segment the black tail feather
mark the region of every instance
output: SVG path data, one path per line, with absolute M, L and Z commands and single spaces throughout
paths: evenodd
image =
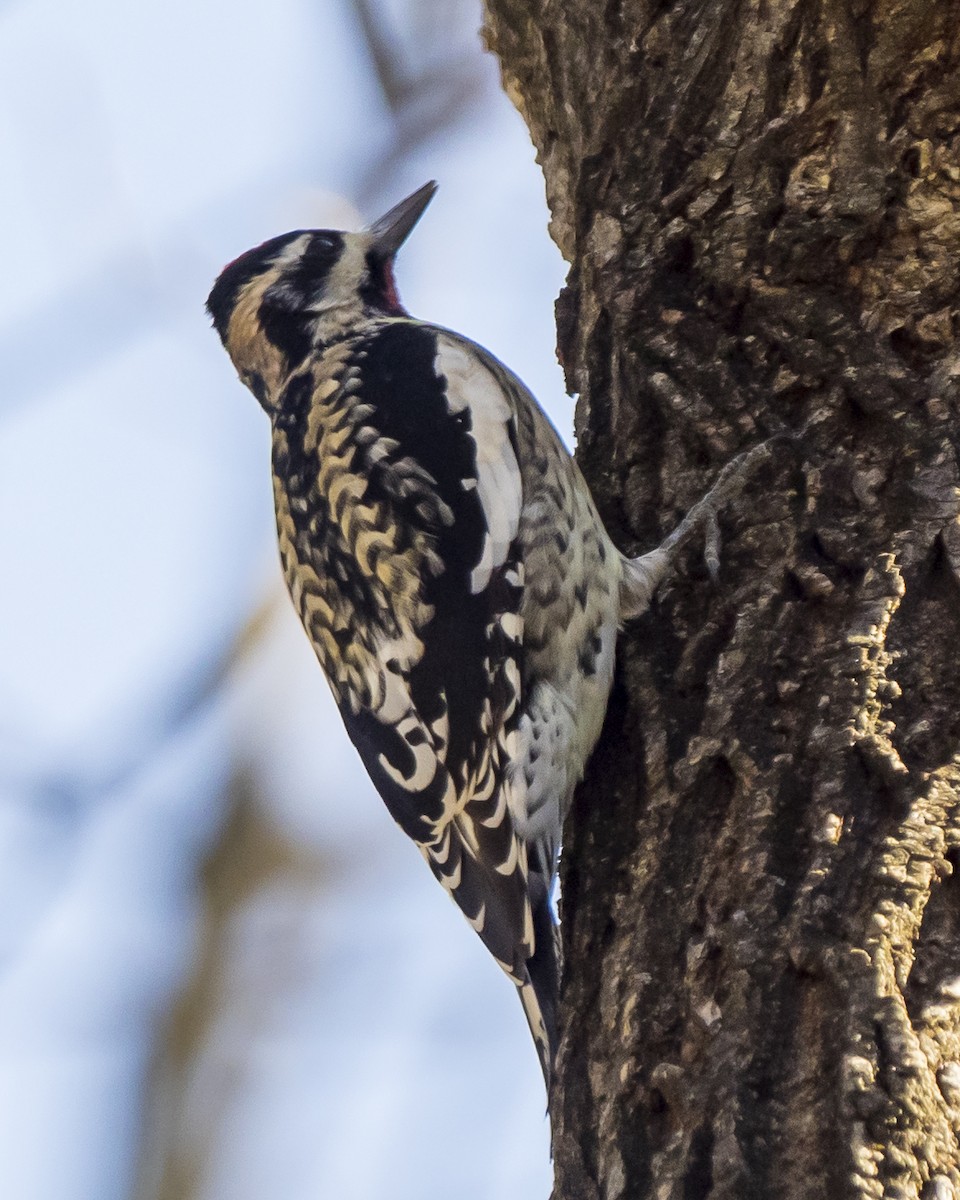
M 560 952 L 559 929 L 554 919 L 547 883 L 539 873 L 530 872 L 530 887 L 534 936 L 534 954 L 526 962 L 529 984 L 520 988 L 522 1001 L 537 1047 L 548 1093 L 557 1046 L 557 1016 L 560 976 Z M 533 997 L 523 995 L 528 989 L 532 989 Z M 538 1012 L 531 1012 L 533 998 Z

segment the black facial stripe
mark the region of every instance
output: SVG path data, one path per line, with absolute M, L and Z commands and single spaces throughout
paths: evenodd
M 321 292 L 326 279 L 342 253 L 344 245 L 343 235 L 336 231 L 313 231 L 297 230 L 271 239 L 242 255 L 226 267 L 218 278 L 207 300 L 207 307 L 219 335 L 224 339 L 234 307 L 244 286 L 259 275 L 269 271 L 275 260 L 289 243 L 307 235 L 309 240 L 299 259 L 283 271 L 276 284 L 267 290 L 259 315 L 266 334 L 274 343 L 288 350 L 291 338 L 296 336 L 297 322 L 293 322 L 291 328 L 278 315 L 287 318 L 296 314 Z
M 281 284 L 277 286 L 275 304 L 288 310 L 292 307 L 303 307 L 321 292 L 330 273 L 344 250 L 344 239 L 341 233 L 334 231 L 316 231 L 311 233 L 309 242 L 297 262 L 284 270 Z M 272 288 L 267 294 L 273 301 Z
M 312 348 L 309 307 L 322 293 L 328 277 L 343 252 L 344 242 L 343 235 L 335 231 L 317 231 L 309 234 L 310 239 L 297 261 L 284 268 L 274 285 L 266 290 L 258 312 L 258 319 L 265 336 L 284 353 L 290 366 L 305 360 Z

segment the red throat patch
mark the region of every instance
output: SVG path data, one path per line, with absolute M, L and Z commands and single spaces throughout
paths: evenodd
M 399 298 L 393 271 L 393 261 L 388 261 L 383 264 L 382 292 L 383 304 L 387 312 L 394 314 L 404 314 L 404 310 Z

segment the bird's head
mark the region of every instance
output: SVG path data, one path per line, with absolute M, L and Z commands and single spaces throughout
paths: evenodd
M 239 256 L 221 272 L 205 304 L 215 327 L 240 376 L 267 410 L 283 379 L 314 350 L 349 335 L 355 327 L 378 316 L 403 314 L 393 276 L 393 259 L 432 198 L 437 185 L 430 181 L 361 232 L 299 230 L 276 237 Z

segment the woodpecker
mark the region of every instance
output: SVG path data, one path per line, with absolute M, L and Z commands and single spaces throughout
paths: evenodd
M 518 989 L 548 1088 L 556 1045 L 560 950 L 551 899 L 565 814 L 600 732 L 611 686 L 618 626 L 644 611 L 687 534 L 696 527 L 715 528 L 715 510 L 730 470 L 659 548 L 637 559 L 626 558 L 612 544 L 581 474 L 541 407 L 520 380 L 488 351 L 460 334 L 411 317 L 400 304 L 393 274 L 394 257 L 435 194 L 430 181 L 361 232 L 298 230 L 269 240 L 226 266 L 210 293 L 206 307 L 236 370 L 271 419 L 273 481 L 280 556 L 289 593 L 334 694 L 344 725 L 387 808 Z

